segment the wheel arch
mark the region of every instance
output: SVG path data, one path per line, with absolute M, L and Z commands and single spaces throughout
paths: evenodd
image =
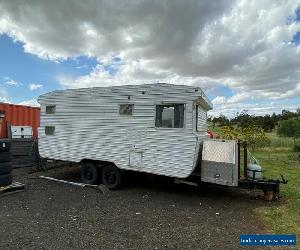
M 108 165 L 112 164 L 116 166 L 117 168 L 116 164 L 112 163 L 114 162 L 107 161 L 97 160 L 86 158 L 82 159 L 80 162 L 80 164 L 83 164 L 87 162 L 91 162 L 95 164 L 96 165 L 100 168 L 106 165 Z

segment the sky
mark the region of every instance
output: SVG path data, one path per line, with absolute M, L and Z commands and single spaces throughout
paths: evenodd
M 115 1 L 105 0 L 74 0 L 70 1 L 58 0 L 0 0 L 0 101 L 28 105 L 38 105 L 36 99 L 41 94 L 59 89 L 161 82 L 198 86 L 202 88 L 214 105 L 210 115 L 215 116 L 222 114 L 231 117 L 245 109 L 248 113 L 258 115 L 280 113 L 282 109 L 294 111 L 300 106 L 300 2 L 293 0 L 242 0 L 236 1 L 186 0 L 119 0 Z

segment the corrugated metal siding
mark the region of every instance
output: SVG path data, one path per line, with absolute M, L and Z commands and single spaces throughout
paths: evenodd
M 90 159 L 114 162 L 120 168 L 147 172 L 169 176 L 186 177 L 193 171 L 197 143 L 197 137 L 193 132 L 193 101 L 201 98 L 202 92 L 196 92 L 194 87 L 165 84 L 150 84 L 145 85 L 82 89 L 58 91 L 41 96 L 39 100 L 41 107 L 41 126 L 39 130 L 39 151 L 42 157 L 70 161 L 79 162 L 83 159 Z M 155 128 L 155 104 L 163 103 L 185 103 L 185 127 L 175 129 Z M 119 104 L 134 103 L 133 116 L 120 116 L 119 111 Z M 130 153 L 142 154 L 142 163 L 138 166 L 129 166 L 129 157 Z M 45 105 L 56 105 L 56 114 L 45 114 Z M 55 134 L 45 136 L 45 126 L 55 126 Z M 206 132 L 198 136 L 205 138 Z
M 40 109 L 41 108 L 18 105 L 4 103 L 0 103 L 0 111 L 4 111 L 5 113 L 5 117 L 2 123 L 1 129 L 1 133 L 0 137 L 2 138 L 6 138 L 7 136 L 7 128 L 6 130 L 7 123 L 10 123 L 10 125 L 19 126 L 31 126 L 33 130 L 33 137 L 36 138 L 38 137 L 37 127 L 38 128 L 40 124 Z

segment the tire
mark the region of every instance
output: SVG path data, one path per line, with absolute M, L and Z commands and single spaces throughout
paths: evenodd
M 12 175 L 10 174 L 6 174 L 4 175 L 0 175 L 0 186 L 7 186 L 11 184 L 12 182 Z
M 12 166 L 10 162 L 6 162 L 8 163 L 1 163 L 0 166 L 0 175 L 7 174 L 11 173 L 12 170 Z
M 0 152 L 9 152 L 11 148 L 11 141 L 4 141 L 0 140 Z
M 122 174 L 120 170 L 120 169 L 113 165 L 107 165 L 102 167 L 102 172 L 101 176 L 102 178 L 102 182 L 107 188 L 111 190 L 115 190 L 119 188 L 121 186 L 122 180 Z
M 84 183 L 89 184 L 95 184 L 98 182 L 99 178 L 99 169 L 97 165 L 92 162 L 87 162 L 89 161 L 82 163 L 81 172 L 81 179 Z
M 11 160 L 11 152 L 0 152 L 0 163 L 6 162 L 10 162 Z M 0 165 L 1 167 L 1 163 Z

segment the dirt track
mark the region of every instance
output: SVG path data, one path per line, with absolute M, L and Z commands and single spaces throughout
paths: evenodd
M 143 176 L 130 176 L 130 182 L 123 189 L 105 194 L 90 188 L 84 188 L 32 178 L 40 174 L 64 178 L 75 179 L 80 175 L 78 167 L 55 169 L 48 172 L 29 174 L 32 169 L 19 169 L 14 172 L 15 180 L 23 181 L 26 185 L 26 192 L 0 197 L 0 249 L 240 249 L 239 242 L 239 235 L 249 233 L 262 233 L 264 230 L 253 214 L 253 209 L 266 204 L 261 201 L 253 200 L 241 195 L 218 189 L 196 188 L 183 185 L 166 185 Z

